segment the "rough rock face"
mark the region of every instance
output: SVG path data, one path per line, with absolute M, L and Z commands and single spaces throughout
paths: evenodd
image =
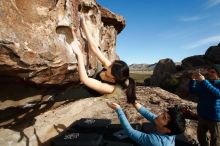
M 123 17 L 115 14 L 108 10 L 108 9 L 101 7 L 103 6 L 98 5 L 101 12 L 101 16 L 102 16 L 101 18 L 103 23 L 104 23 L 105 26 L 109 26 L 107 25 L 112 26 L 110 25 L 114 26 L 117 31 L 117 33 L 120 33 L 123 29 L 125 26 L 125 21 Z
M 30 113 L 34 115 L 48 108 L 46 103 L 53 96 L 67 89 L 69 85 L 76 86 L 79 84 L 79 79 L 77 69 L 77 61 L 74 54 L 70 51 L 66 49 L 63 43 L 65 38 L 68 43 L 77 38 L 81 45 L 84 55 L 84 61 L 89 75 L 93 75 L 100 65 L 100 63 L 94 55 L 88 48 L 87 41 L 84 34 L 81 30 L 79 20 L 79 16 L 82 15 L 87 16 L 86 22 L 91 33 L 95 41 L 100 47 L 102 52 L 111 60 L 117 59 L 118 57 L 115 51 L 115 46 L 117 34 L 124 28 L 125 24 L 123 17 L 115 14 L 97 4 L 95 0 L 13 0 L 9 1 L 0 1 L 0 28 L 0 109 L 4 114 L 6 111 L 6 115 L 0 115 L 0 119 L 4 121 L 11 118 L 10 116 L 18 112 L 12 108 L 19 107 L 23 108 L 37 104 L 39 105 L 44 104 L 45 106 L 41 107 L 41 110 L 33 111 Z M 55 85 L 60 87 L 59 90 L 51 85 Z M 102 19 L 108 19 L 108 21 L 102 21 Z M 44 87 L 51 87 L 48 89 Z
M 203 55 L 196 55 L 198 56 L 194 56 L 188 57 L 182 60 L 182 65 L 181 65 L 184 70 L 186 70 L 202 67 L 207 66 L 208 64 Z
M 74 102 L 68 101 L 62 104 L 62 106 L 57 107 L 48 103 L 46 108 L 42 110 L 43 105 L 36 105 L 32 107 L 27 107 L 24 109 L 20 108 L 16 108 L 17 114 L 13 116 L 6 122 L 1 121 L 0 126 L 1 126 L 0 133 L 0 144 L 5 146 L 9 144 L 19 146 L 25 146 L 29 145 L 34 146 L 45 146 L 50 145 L 51 139 L 65 130 L 75 121 L 82 118 L 103 118 L 112 119 L 112 123 L 119 123 L 118 119 L 115 112 L 111 109 L 106 106 L 106 101 L 110 101 L 119 103 L 125 112 L 129 121 L 132 123 L 144 123 L 148 121 L 139 114 L 137 112 L 132 105 L 128 105 L 126 102 L 125 97 L 111 98 L 104 97 L 81 99 Z M 137 92 L 138 102 L 139 102 L 156 114 L 159 114 L 163 111 L 168 107 L 172 107 L 177 104 L 178 105 L 189 108 L 192 113 L 196 113 L 196 104 L 182 99 L 177 96 L 162 89 L 157 87 L 145 87 L 137 87 Z M 196 135 L 196 129 L 197 121 L 190 118 L 187 121 L 187 128 L 184 135 L 189 140 L 197 140 Z M 34 116 L 32 115 L 32 111 L 42 111 Z
M 79 99 L 73 99 L 68 101 L 58 102 L 54 102 L 51 98 L 69 88 L 69 85 L 76 86 L 80 83 L 77 70 L 77 61 L 75 55 L 65 47 L 64 42 L 65 39 L 68 43 L 75 39 L 79 40 L 84 56 L 84 60 L 88 73 L 92 76 L 99 67 L 100 63 L 94 55 L 88 48 L 87 41 L 84 34 L 81 30 L 79 20 L 80 15 L 87 16 L 86 22 L 91 33 L 95 41 L 100 47 L 102 52 L 111 60 L 117 59 L 118 57 L 115 51 L 116 38 L 118 33 L 125 27 L 125 22 L 122 16 L 117 15 L 98 5 L 95 0 L 4 0 L 0 2 L 0 88 L 0 130 L 1 136 L 0 141 L 0 145 L 37 145 L 45 145 L 46 141 L 61 131 L 66 128 L 62 121 L 70 121 L 65 124 L 69 125 L 72 121 L 77 119 L 76 114 L 87 108 L 94 103 L 96 99 L 86 100 L 78 105 L 72 104 L 66 108 L 62 108 L 63 111 L 56 113 L 56 108 Z M 96 111 L 92 111 L 84 115 L 86 117 L 88 117 Z M 49 116 L 44 112 L 55 113 L 59 116 L 54 115 Z M 83 116 L 82 114 L 78 114 L 79 118 Z M 63 115 L 64 117 L 59 120 L 59 117 Z M 38 116 L 40 116 L 40 121 L 38 122 Z M 59 89 L 54 87 L 59 85 Z M 64 115 L 69 112 L 70 115 Z M 57 121 L 57 123 L 49 123 Z
M 71 51 L 67 50 L 63 44 L 64 38 L 68 43 L 75 39 L 79 40 L 84 51 L 87 70 L 90 70 L 91 75 L 93 75 L 98 66 L 97 60 L 92 53 L 88 49 L 82 32 L 80 34 L 79 15 L 86 15 L 90 18 L 86 22 L 95 41 L 101 47 L 103 52 L 112 60 L 116 58 L 115 49 L 115 45 L 117 33 L 118 33 L 124 28 L 125 24 L 123 17 L 114 14 L 108 10 L 98 6 L 95 0 L 13 0 L 9 1 L 0 1 L 0 28 L 0 76 L 7 76 L 19 78 L 19 79 L 37 84 L 50 85 L 61 85 L 73 82 L 77 82 L 79 80 L 76 69 L 77 63 L 75 56 Z
M 155 68 L 152 76 L 151 77 L 151 85 L 156 86 L 160 86 L 161 84 L 162 83 L 163 83 L 166 78 L 170 76 L 170 74 L 175 73 L 176 71 L 175 63 L 170 59 L 163 59 L 161 60 L 160 60 L 157 64 Z
M 216 46 L 212 46 L 209 48 L 208 49 L 205 54 L 205 58 L 208 60 L 209 60 L 214 63 L 219 64 L 220 64 L 220 43 Z

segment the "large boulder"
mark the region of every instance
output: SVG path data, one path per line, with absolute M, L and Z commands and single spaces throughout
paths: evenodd
M 217 46 L 213 46 L 209 47 L 205 54 L 205 58 L 213 63 L 218 64 L 220 64 L 220 42 Z
M 25 81 L 40 85 L 62 85 L 74 82 L 78 84 L 79 79 L 77 71 L 77 61 L 75 56 L 72 52 L 67 50 L 63 44 L 64 38 L 69 42 L 76 39 L 81 43 L 83 51 L 85 55 L 85 61 L 87 69 L 92 76 L 96 70 L 99 63 L 92 53 L 88 48 L 85 38 L 81 32 L 80 34 L 79 15 L 87 15 L 89 19 L 86 22 L 93 37 L 96 42 L 101 48 L 101 49 L 110 60 L 114 60 L 117 56 L 115 52 L 116 37 L 119 32 L 124 28 L 125 24 L 124 18 L 107 10 L 97 5 L 96 0 L 58 0 L 54 1 L 48 0 L 14 0 L 12 1 L 0 1 L 0 28 L 0 76 L 6 76 L 15 77 Z M 76 34 L 72 35 L 72 30 Z M 113 21 L 106 21 L 106 19 L 111 20 Z
M 27 126 L 35 121 L 35 117 L 44 112 L 60 106 L 67 101 L 55 102 L 53 98 L 79 85 L 79 78 L 77 68 L 77 62 L 75 54 L 66 49 L 63 43 L 65 38 L 68 43 L 75 39 L 80 42 L 82 50 L 84 54 L 84 60 L 87 72 L 91 77 L 98 69 L 100 63 L 94 55 L 89 49 L 85 35 L 81 30 L 80 26 L 79 17 L 81 15 L 87 16 L 86 22 L 88 26 L 89 30 L 95 41 L 100 47 L 102 51 L 110 60 L 119 59 L 115 51 L 116 37 L 125 26 L 125 21 L 123 17 L 113 13 L 108 10 L 103 8 L 97 4 L 95 0 L 13 0 L 9 1 L 5 0 L 0 2 L 0 64 L 0 127 L 8 128 L 20 132 L 22 137 L 22 132 L 17 129 L 23 121 L 28 121 Z M 78 100 L 70 95 L 70 99 L 67 102 Z M 0 144 L 6 139 L 2 138 Z M 77 111 L 77 107 L 71 107 Z M 107 22 L 105 19 L 112 20 Z
M 175 64 L 172 59 L 166 58 L 168 59 L 163 59 L 159 61 L 154 69 L 153 74 L 151 77 L 150 82 L 151 85 L 154 86 L 161 86 L 168 77 L 170 77 L 170 75 L 176 72 L 176 68 Z
M 208 65 L 208 63 L 205 59 L 204 55 L 194 55 L 196 56 L 191 56 L 186 58 L 182 60 L 182 69 L 187 70 L 198 68 L 203 67 Z

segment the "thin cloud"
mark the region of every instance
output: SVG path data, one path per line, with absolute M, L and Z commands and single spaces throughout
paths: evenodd
M 193 16 L 191 17 L 183 17 L 179 19 L 179 21 L 186 22 L 198 21 L 204 18 L 204 17 L 197 16 Z
M 206 7 L 206 8 L 210 8 L 215 6 L 220 5 L 220 0 L 208 0 Z
M 210 45 L 215 43 L 219 43 L 220 41 L 220 35 L 215 35 L 217 36 L 211 36 L 200 40 L 185 47 L 188 49 L 195 49 L 203 46 Z
M 176 30 L 177 29 L 174 29 L 163 31 L 157 34 L 156 36 L 164 40 L 174 39 L 178 38 L 180 39 L 184 39 L 190 37 L 191 34 L 193 30 L 190 29 L 190 28 L 186 28 L 181 30 L 180 29 Z
M 220 25 L 220 21 L 219 23 L 216 23 L 215 26 L 219 26 Z

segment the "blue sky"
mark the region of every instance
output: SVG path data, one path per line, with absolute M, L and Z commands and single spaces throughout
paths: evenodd
M 136 0 L 138 1 L 130 0 L 97 0 L 98 3 L 115 13 L 123 16 L 126 22 L 126 26 L 122 32 L 118 35 L 117 39 L 116 50 L 121 59 L 125 61 L 129 64 L 136 63 L 141 63 L 150 64 L 158 62 L 160 59 L 169 58 L 173 59 L 175 62 L 179 62 L 183 59 L 190 56 L 204 54 L 208 47 L 220 43 L 220 0 Z

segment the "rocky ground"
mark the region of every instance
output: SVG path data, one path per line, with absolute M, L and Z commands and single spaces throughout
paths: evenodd
M 104 96 L 103 97 L 80 99 L 74 101 L 50 102 L 39 104 L 31 107 L 22 107 L 2 109 L 1 110 L 0 127 L 1 125 L 0 134 L 0 145 L 8 146 L 12 145 L 25 146 L 29 145 L 33 146 L 44 145 L 50 145 L 51 138 L 52 138 L 68 128 L 73 122 L 79 119 L 84 118 L 103 118 L 112 119 L 112 123 L 119 123 L 115 112 L 111 109 L 107 107 L 106 102 L 110 100 L 119 103 L 122 107 L 131 123 L 139 123 L 148 122 L 143 118 L 141 117 L 131 105 L 126 104 L 126 101 L 124 97 L 119 97 L 111 98 Z M 158 114 L 168 107 L 174 106 L 176 104 L 180 105 L 183 107 L 187 107 L 191 112 L 195 113 L 196 109 L 196 103 L 195 103 L 180 99 L 177 95 L 168 92 L 158 87 L 151 87 L 137 86 L 137 93 L 138 101 L 155 113 Z M 196 141 L 196 130 L 197 121 L 191 119 L 195 118 L 191 116 L 190 119 L 187 119 L 187 130 L 185 131 L 185 135 L 189 141 Z M 4 106 L 11 106 L 11 102 L 4 101 Z M 9 112 L 12 116 L 8 116 Z M 6 119 L 3 117 L 11 117 Z

